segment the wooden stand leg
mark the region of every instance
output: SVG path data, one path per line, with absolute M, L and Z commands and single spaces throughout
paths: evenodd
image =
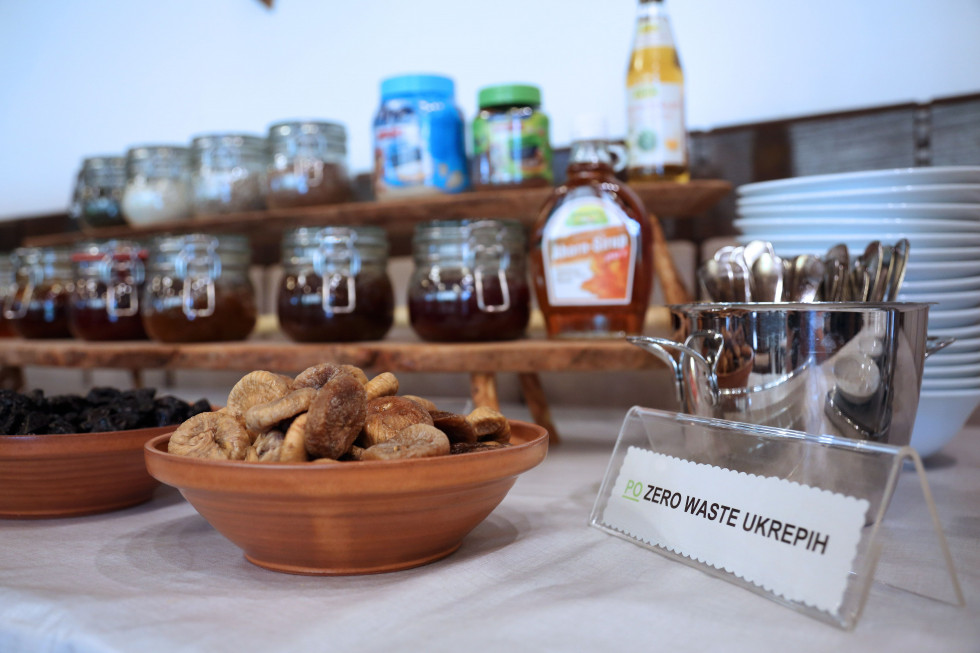
M 549 431 L 549 444 L 558 444 L 560 440 L 557 430 L 552 420 L 546 397 L 538 373 L 519 373 L 519 379 L 524 399 L 535 422 Z
M 9 390 L 22 391 L 25 381 L 22 367 L 2 365 L 0 368 L 0 388 Z
M 475 407 L 485 406 L 499 411 L 499 402 L 496 385 L 495 374 L 490 372 L 473 372 L 470 376 L 470 382 L 471 396 Z

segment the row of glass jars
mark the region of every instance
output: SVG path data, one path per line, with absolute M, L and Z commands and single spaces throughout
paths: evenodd
M 136 226 L 186 219 L 194 216 L 334 203 L 347 200 L 350 196 L 347 160 L 346 131 L 342 125 L 319 121 L 297 121 L 272 124 L 266 137 L 247 134 L 222 133 L 202 135 L 193 139 L 190 147 L 174 145 L 149 145 L 130 148 L 125 157 L 101 156 L 84 159 L 75 184 L 71 212 L 83 227 L 95 228 L 128 224 Z
M 6 288 L 0 325 L 25 338 L 79 338 L 87 340 L 126 340 L 146 338 L 171 343 L 242 340 L 253 331 L 257 314 L 255 294 L 248 275 L 250 248 L 246 238 L 235 235 L 192 234 L 158 237 L 147 248 L 127 240 L 85 244 L 72 250 L 52 248 L 21 248 L 6 260 L 0 258 L 0 288 Z M 407 290 L 410 325 L 422 339 L 442 342 L 516 339 L 524 334 L 530 315 L 530 293 L 527 279 L 524 226 L 514 221 L 479 220 L 473 221 L 436 221 L 417 225 L 413 241 L 414 271 Z M 292 340 L 303 342 L 361 341 L 383 339 L 394 322 L 394 291 L 387 269 L 388 243 L 385 231 L 378 226 L 299 228 L 286 233 L 281 244 L 283 272 L 277 296 L 277 312 L 281 330 Z

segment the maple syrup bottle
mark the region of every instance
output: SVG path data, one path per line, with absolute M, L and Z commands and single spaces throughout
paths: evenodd
M 612 152 L 617 152 L 618 165 L 624 163 L 618 147 L 608 143 L 604 121 L 594 116 L 581 116 L 576 121 L 566 183 L 555 189 L 543 206 L 531 235 L 530 264 L 538 303 L 543 313 L 549 337 L 613 337 L 641 333 L 652 289 L 652 229 L 642 202 L 631 189 L 615 177 Z

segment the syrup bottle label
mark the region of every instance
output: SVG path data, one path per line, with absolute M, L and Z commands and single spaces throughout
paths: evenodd
M 554 306 L 628 305 L 632 297 L 635 265 L 639 249 L 639 226 L 614 202 L 606 198 L 584 197 L 568 200 L 552 213 L 544 230 L 542 244 L 542 255 L 549 303 Z

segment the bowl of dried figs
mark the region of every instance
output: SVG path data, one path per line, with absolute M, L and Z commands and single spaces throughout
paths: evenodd
M 493 408 L 479 407 L 465 414 L 444 411 L 425 398 L 399 393 L 399 380 L 387 371 L 369 379 L 361 368 L 324 362 L 291 377 L 267 371 L 249 372 L 232 388 L 223 409 L 193 416 L 172 432 L 145 443 L 145 459 L 150 475 L 175 488 L 215 529 L 243 550 L 247 561 L 278 572 L 314 575 L 344 575 L 388 572 L 419 566 L 441 559 L 458 549 L 466 535 L 487 517 L 504 498 L 519 476 L 539 464 L 547 454 L 548 432 L 537 425 L 509 419 Z
M 85 395 L 46 395 L 37 390 L 26 393 L 0 389 L 0 518 L 53 518 L 99 513 L 128 507 L 150 500 L 159 483 L 146 472 L 143 445 L 154 436 L 173 431 L 175 426 L 192 415 L 212 408 L 205 400 L 191 404 L 172 396 L 158 396 L 153 388 L 126 390 L 97 386 Z

